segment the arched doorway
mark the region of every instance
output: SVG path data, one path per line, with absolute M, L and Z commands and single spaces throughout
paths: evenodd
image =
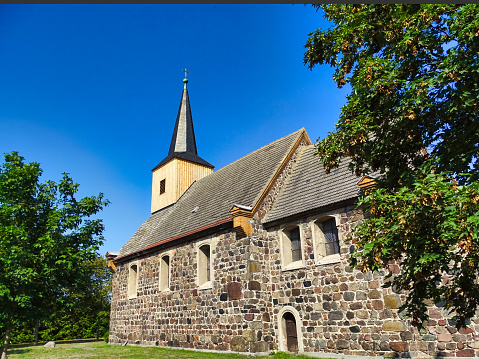
M 297 353 L 298 352 L 304 352 L 304 348 L 303 343 L 301 325 L 302 325 L 299 313 L 297 310 L 289 306 L 281 308 L 277 316 L 278 330 L 278 346 L 280 351 L 285 351 Z
M 287 350 L 290 352 L 298 352 L 298 345 L 297 330 L 296 321 L 294 315 L 290 312 L 286 312 L 283 316 L 286 338 Z

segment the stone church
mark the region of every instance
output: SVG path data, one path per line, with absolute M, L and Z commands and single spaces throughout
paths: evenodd
M 318 356 L 350 355 L 408 357 L 420 356 L 479 357 L 478 321 L 458 331 L 445 315 L 443 307 L 429 306 L 430 321 L 424 332 L 418 333 L 398 311 L 405 295 L 382 287 L 385 273 L 363 273 L 350 267 L 348 260 L 354 243 L 348 239 L 350 230 L 363 220 L 363 212 L 353 204 L 371 179 L 354 177 L 345 163 L 327 175 L 314 152 L 311 140 L 304 128 L 276 140 L 214 172 L 211 164 L 199 156 L 197 152 L 186 78 L 168 155 L 152 171 L 151 215 L 119 251 L 106 254 L 114 271 L 112 290 L 110 333 L 109 342 L 118 344 L 163 346 L 201 350 L 267 353 L 274 350 L 305 353 Z M 390 271 L 398 271 L 397 266 L 391 265 Z

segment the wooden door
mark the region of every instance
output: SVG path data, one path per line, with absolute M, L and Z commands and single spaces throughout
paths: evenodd
M 296 322 L 293 314 L 288 312 L 284 314 L 284 316 L 286 331 L 287 347 L 289 352 L 298 352 L 298 342 L 297 335 Z

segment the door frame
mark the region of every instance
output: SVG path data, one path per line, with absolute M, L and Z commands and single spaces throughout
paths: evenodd
M 296 323 L 296 327 L 298 346 L 298 353 L 304 353 L 304 348 L 302 332 L 302 323 L 299 312 L 294 308 L 290 306 L 285 306 L 278 312 L 277 316 L 278 338 L 278 349 L 281 351 L 287 351 L 287 336 L 285 324 L 285 321 L 283 317 L 286 312 L 290 313 L 294 316 Z

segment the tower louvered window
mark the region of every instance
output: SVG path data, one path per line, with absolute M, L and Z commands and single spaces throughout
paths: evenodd
M 160 181 L 160 195 L 164 193 L 165 193 L 166 187 L 166 179 L 164 179 Z

